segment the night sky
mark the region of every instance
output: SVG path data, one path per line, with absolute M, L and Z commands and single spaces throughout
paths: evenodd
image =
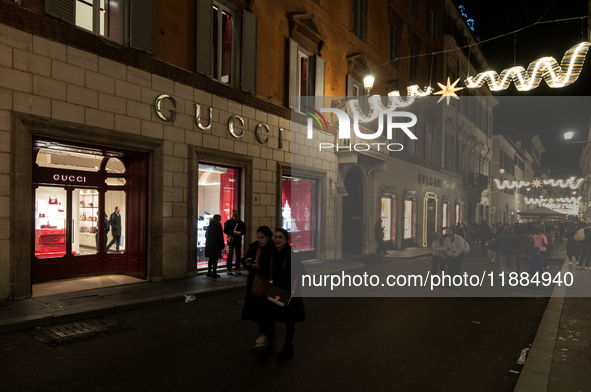
M 591 59 L 587 58 L 580 77 L 576 82 L 569 86 L 558 89 L 549 88 L 543 80 L 539 87 L 529 92 L 518 92 L 512 84 L 506 91 L 492 93 L 501 101 L 494 111 L 495 133 L 506 133 L 502 130 L 509 126 L 515 128 L 535 130 L 539 133 L 546 151 L 542 156 L 542 164 L 545 169 L 558 170 L 550 175 L 555 178 L 566 177 L 577 174 L 562 169 L 579 169 L 579 159 L 583 144 L 570 144 L 564 140 L 563 133 L 567 131 L 575 132 L 573 141 L 587 140 L 591 110 Z M 515 64 L 527 68 L 530 62 L 541 57 L 552 56 L 560 63 L 565 52 L 574 45 L 587 40 L 587 18 L 563 22 L 547 23 L 531 27 L 517 33 L 515 46 L 513 34 L 481 44 L 480 46 L 491 68 L 499 73 L 504 69 L 511 67 Z M 480 0 L 455 1 L 457 5 L 465 5 L 467 17 L 474 19 L 474 35 L 482 41 L 505 34 L 530 25 L 540 20 L 545 21 L 575 17 L 588 16 L 588 0 L 547 0 L 527 1 L 520 0 L 487 2 Z

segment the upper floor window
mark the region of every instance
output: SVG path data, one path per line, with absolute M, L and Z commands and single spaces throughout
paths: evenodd
M 437 13 L 436 13 L 434 8 L 430 6 L 429 10 L 428 19 L 428 31 L 429 35 L 434 41 L 438 41 L 438 37 L 439 23 Z
M 294 39 L 289 39 L 290 54 L 289 67 L 289 85 L 290 107 L 297 110 L 301 110 L 302 106 L 309 106 L 318 108 L 323 107 L 325 60 L 303 48 Z M 293 100 L 292 97 L 298 97 Z
M 77 26 L 93 32 L 98 35 L 106 37 L 117 42 L 121 42 L 120 32 L 122 31 L 121 20 L 121 13 L 123 4 L 123 0 L 76 0 L 76 13 L 75 22 Z
M 418 20 L 419 10 L 419 0 L 411 0 L 411 12 Z
M 398 63 L 397 59 L 399 55 L 399 32 L 398 27 L 394 24 L 390 22 L 389 39 L 390 59 L 390 63 L 394 69 L 398 69 Z
M 412 83 L 416 83 L 417 81 L 418 65 L 419 59 L 418 54 L 419 56 L 419 46 L 415 43 L 411 43 L 410 48 L 410 73 L 409 78 Z
M 45 0 L 45 9 L 46 13 L 66 22 L 114 41 L 151 54 L 155 54 L 155 0 Z
M 223 83 L 231 83 L 233 55 L 233 35 L 234 17 L 232 12 L 228 9 L 218 4 L 214 3 L 213 8 L 213 30 L 212 34 L 213 42 L 213 78 Z
M 226 0 L 197 0 L 197 53 L 196 71 L 220 82 L 251 93 L 256 93 L 257 22 L 257 17 Z
M 365 42 L 365 33 L 367 21 L 367 11 L 368 5 L 367 0 L 352 0 L 352 33 L 361 40 Z

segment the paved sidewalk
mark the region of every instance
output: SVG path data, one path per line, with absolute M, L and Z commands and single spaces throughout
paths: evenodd
M 591 297 L 568 297 L 569 293 L 567 288 L 555 286 L 553 292 L 526 361 L 516 385 L 515 392 L 591 392 Z M 573 269 L 565 259 L 561 273 L 572 271 L 574 275 L 581 274 L 588 274 L 589 271 Z
M 80 291 L 31 298 L 19 301 L 8 301 L 0 302 L 0 333 L 31 328 L 39 326 L 57 324 L 92 318 L 101 317 L 115 313 L 128 311 L 134 309 L 184 300 L 186 295 L 203 296 L 228 291 L 243 290 L 246 285 L 247 270 L 241 275 L 231 275 L 221 274 L 221 277 L 215 280 L 202 275 L 196 277 L 155 283 L 149 282 Z M 363 262 L 351 260 L 330 260 L 321 262 L 309 262 L 305 263 L 307 271 L 312 274 L 321 273 L 326 273 L 363 267 Z

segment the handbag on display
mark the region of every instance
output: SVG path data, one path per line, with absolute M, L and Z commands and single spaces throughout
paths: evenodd
M 58 203 L 57 196 L 55 194 L 51 194 L 49 197 L 48 205 L 58 205 Z
M 60 204 L 62 203 L 59 203 L 58 208 L 58 212 L 64 212 L 64 207 Z

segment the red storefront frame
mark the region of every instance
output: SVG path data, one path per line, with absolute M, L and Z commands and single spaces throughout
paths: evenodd
M 77 146 L 58 142 L 34 141 L 36 147 L 33 156 L 33 193 L 31 199 L 31 208 L 35 209 L 35 191 L 40 186 L 66 189 L 66 215 L 65 242 L 65 250 L 51 255 L 38 253 L 40 257 L 37 257 L 36 252 L 39 230 L 32 229 L 31 240 L 32 284 L 52 280 L 115 273 L 121 273 L 145 279 L 147 275 L 147 229 L 148 225 L 147 202 L 148 154 L 113 151 L 99 151 L 88 146 Z M 107 191 L 125 191 L 127 211 L 124 239 L 126 245 L 125 252 L 117 254 L 105 253 L 103 247 L 99 247 L 97 254 L 77 255 L 72 251 L 72 222 L 77 213 L 72 202 L 72 191 L 82 188 L 98 191 L 99 197 L 99 217 L 104 215 L 104 196 Z M 53 149 L 67 151 L 74 149 L 85 151 L 93 151 L 94 155 L 101 155 L 105 156 L 98 172 L 45 167 L 38 166 L 36 162 L 39 145 L 43 147 L 46 143 L 50 143 Z M 125 174 L 107 173 L 105 168 L 111 156 L 116 156 L 126 167 Z M 114 177 L 125 178 L 125 186 L 108 186 L 104 180 Z M 104 220 L 98 219 L 98 233 L 104 233 Z M 99 244 L 103 239 L 102 234 L 99 238 Z M 106 211 L 108 215 L 113 211 Z M 34 221 L 31 227 L 35 227 Z

